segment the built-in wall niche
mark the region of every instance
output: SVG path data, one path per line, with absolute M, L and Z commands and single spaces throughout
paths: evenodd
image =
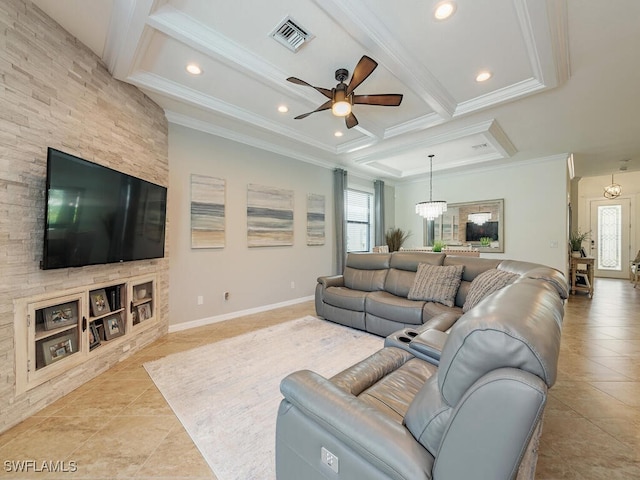
M 82 299 L 80 295 L 73 294 L 68 296 L 56 298 L 54 305 L 49 302 L 31 304 L 27 316 L 27 323 L 33 323 L 33 350 L 28 361 L 29 368 L 39 371 L 60 361 L 66 359 L 79 353 L 81 328 Z
M 157 281 L 155 276 L 134 277 L 123 281 L 91 285 L 74 289 L 16 300 L 14 317 L 16 369 L 16 394 L 20 394 L 53 378 L 75 369 L 80 369 L 87 360 L 103 355 L 129 340 L 132 334 L 151 326 L 157 321 L 155 308 Z
M 435 241 L 441 241 L 450 246 L 470 246 L 478 249 L 482 252 L 493 253 L 504 253 L 504 199 L 497 199 L 472 202 L 448 204 L 446 212 L 433 221 L 433 237 Z M 427 240 L 429 225 L 425 219 L 424 230 L 424 244 L 429 245 Z
M 154 291 L 155 283 L 152 279 L 143 279 L 131 284 L 131 290 L 129 306 L 130 312 L 132 319 L 132 325 L 135 327 L 149 321 L 155 317 L 155 307 L 154 300 L 156 296 Z

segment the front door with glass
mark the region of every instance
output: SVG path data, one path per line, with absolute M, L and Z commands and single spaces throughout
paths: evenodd
M 595 257 L 595 275 L 599 277 L 620 278 L 629 278 L 630 246 L 630 199 L 618 198 L 614 200 L 592 200 L 590 204 L 591 256 Z

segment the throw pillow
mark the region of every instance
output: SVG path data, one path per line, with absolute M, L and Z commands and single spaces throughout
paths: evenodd
M 513 273 L 496 269 L 490 269 L 478 275 L 471 283 L 463 308 L 463 312 L 466 312 L 479 303 L 483 298 L 513 282 L 520 275 Z
M 408 299 L 430 301 L 441 303 L 449 307 L 453 307 L 456 295 L 461 282 L 462 273 L 464 268 L 463 265 L 442 266 L 432 265 L 422 263 L 418 265 L 413 284 L 408 294 Z

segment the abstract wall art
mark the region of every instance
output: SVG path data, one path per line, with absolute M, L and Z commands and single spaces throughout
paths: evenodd
M 191 174 L 191 246 L 196 249 L 205 248 L 223 248 L 225 244 L 225 180 L 203 175 Z
M 273 187 L 249 184 L 247 192 L 247 224 L 248 246 L 253 247 L 278 246 L 293 246 L 294 225 L 293 220 L 294 196 L 293 191 Z
M 307 245 L 312 246 L 325 245 L 325 196 L 311 193 L 307 197 Z

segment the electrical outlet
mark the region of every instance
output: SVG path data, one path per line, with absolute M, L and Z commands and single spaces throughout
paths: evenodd
M 293 281 L 291 281 L 291 289 L 295 289 L 295 282 Z
M 223 298 L 225 301 L 229 300 L 229 297 L 230 295 L 228 291 L 227 291 L 223 293 Z
M 201 296 L 197 296 L 197 305 L 203 305 L 204 301 L 203 296 L 199 295 Z
M 338 473 L 339 469 L 339 461 L 338 457 L 333 454 L 324 447 L 321 447 L 321 462 L 329 467 L 333 472 Z

